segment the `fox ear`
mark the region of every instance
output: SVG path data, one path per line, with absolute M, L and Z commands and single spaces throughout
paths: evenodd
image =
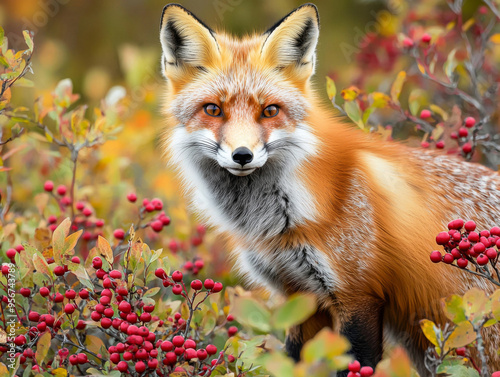
M 160 25 L 160 39 L 163 51 L 162 62 L 162 66 L 163 74 L 167 77 L 178 74 L 179 70 L 183 71 L 188 68 L 203 70 L 213 64 L 219 55 L 219 47 L 215 37 L 215 33 L 200 20 L 185 8 L 178 4 L 169 4 L 164 7 Z
M 315 51 L 319 34 L 319 18 L 318 11 L 315 5 L 308 3 L 297 8 L 264 33 L 266 37 L 261 50 L 262 57 L 269 63 L 280 69 L 290 68 L 297 74 L 305 79 L 309 78 L 314 73 L 315 59 Z

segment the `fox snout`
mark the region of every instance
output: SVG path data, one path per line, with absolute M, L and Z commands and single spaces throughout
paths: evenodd
M 221 141 L 217 157 L 217 161 L 221 167 L 225 168 L 234 175 L 239 176 L 245 176 L 251 174 L 257 169 L 261 167 L 267 162 L 268 156 L 267 150 L 264 142 L 257 138 L 250 139 L 248 138 L 237 138 L 231 137 L 234 132 L 229 132 Z

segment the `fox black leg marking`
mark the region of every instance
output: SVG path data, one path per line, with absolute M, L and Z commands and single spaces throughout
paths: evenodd
M 369 366 L 374 368 L 381 359 L 383 351 L 383 311 L 381 307 L 375 306 L 368 306 L 363 308 L 363 311 L 351 315 L 346 321 L 341 323 L 341 334 L 345 336 L 351 344 L 351 349 L 349 353 L 353 355 L 355 359 L 359 361 L 362 366 Z M 347 377 L 348 371 L 338 372 L 337 376 L 342 377 Z

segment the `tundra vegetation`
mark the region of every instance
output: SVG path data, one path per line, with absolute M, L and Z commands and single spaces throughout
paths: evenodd
M 349 377 L 415 376 L 407 356 L 399 347 L 389 347 L 376 372 L 351 359 L 348 341 L 329 330 L 323 330 L 303 347 L 301 362 L 295 364 L 282 349 L 286 329 L 305 320 L 316 310 L 313 298 L 299 294 L 284 300 L 260 291 L 246 291 L 222 268 L 225 251 L 210 231 L 187 216 L 181 204 L 174 204 L 157 194 L 168 178 L 157 171 L 147 189 L 137 193 L 132 180 L 122 181 L 121 170 L 147 168 L 149 162 L 141 160 L 141 135 L 147 124 L 148 94 L 139 101 L 131 95 L 132 88 L 113 87 L 97 108 L 90 109 L 80 102 L 70 79 L 61 80 L 50 92 L 42 92 L 30 106 L 16 104 L 15 93 L 20 87 L 33 86 L 37 76 L 31 72 L 32 55 L 37 53 L 33 33 L 24 31 L 25 49 L 14 52 L 0 27 L 0 263 L 0 376 L 128 375 L 133 376 L 332 376 L 336 370 L 350 369 Z M 498 138 L 500 63 L 500 9 L 492 0 L 465 11 L 460 0 L 436 2 L 397 3 L 397 12 L 381 11 L 376 28 L 365 34 L 355 47 L 351 85 L 337 92 L 335 71 L 327 80 L 327 93 L 334 106 L 364 132 L 378 133 L 380 140 L 402 139 L 419 148 L 435 148 L 496 169 L 500 163 Z M 419 323 L 430 344 L 425 363 L 433 375 L 500 377 L 500 373 L 487 370 L 480 329 L 496 325 L 500 320 L 500 290 L 489 296 L 477 288 L 463 295 L 442 298 L 449 322 L 444 328 L 426 320 Z M 500 285 L 499 269 L 500 228 L 477 229 L 473 219 L 450 219 L 450 224 L 436 238 L 436 251 L 429 250 L 429 263 L 445 263 Z M 131 163 L 132 158 L 144 163 L 143 167 Z M 402 253 L 401 263 L 412 263 Z

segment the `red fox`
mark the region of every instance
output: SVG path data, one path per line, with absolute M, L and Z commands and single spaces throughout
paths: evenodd
M 384 340 L 392 340 L 404 346 L 422 377 L 430 375 L 424 366 L 425 352 L 429 345 L 420 329 L 419 320 L 425 318 L 444 324 L 440 299 L 454 293 L 463 293 L 475 285 L 492 292 L 491 284 L 462 271 L 429 262 L 429 253 L 435 247 L 435 236 L 454 218 L 472 219 L 484 229 L 500 223 L 500 175 L 484 167 L 396 143 L 381 142 L 344 124 L 320 103 L 310 81 L 315 69 L 315 53 L 319 32 L 318 12 L 314 4 L 306 4 L 296 9 L 264 33 L 237 38 L 211 29 L 179 4 L 169 4 L 164 8 L 161 20 L 162 69 L 167 85 L 165 110 L 169 127 L 165 140 L 170 159 L 180 173 L 194 209 L 230 240 L 237 266 L 250 282 L 287 295 L 303 291 L 315 295 L 319 308 L 313 317 L 288 332 L 286 348 L 290 356 L 298 361 L 302 345 L 324 327 L 334 328 L 349 339 L 353 356 L 364 365 L 375 367 L 382 357 Z M 500 359 L 496 352 L 500 345 L 499 330 L 497 326 L 484 333 L 491 368 L 500 369 Z

